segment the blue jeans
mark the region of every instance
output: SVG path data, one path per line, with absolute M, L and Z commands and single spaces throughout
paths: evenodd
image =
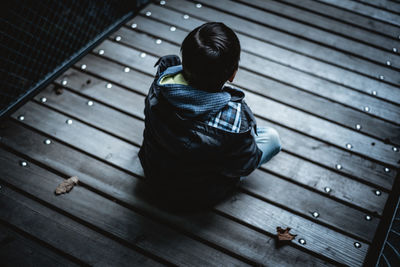
M 267 162 L 278 153 L 281 151 L 281 143 L 280 138 L 278 132 L 274 129 L 273 128 L 264 126 L 265 127 L 257 127 L 257 135 L 255 135 L 253 131 L 252 133 L 256 141 L 257 146 L 262 152 L 262 154 L 260 162 L 258 166 L 259 167 Z M 241 176 L 240 181 L 242 181 L 246 178 Z

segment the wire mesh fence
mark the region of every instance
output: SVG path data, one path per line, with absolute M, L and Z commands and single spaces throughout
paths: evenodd
M 39 89 L 58 70 L 70 62 L 85 50 L 91 42 L 98 40 L 103 33 L 115 25 L 125 17 L 132 16 L 133 12 L 149 1 L 117 0 L 40 0 L 36 1 L 30 0 L 16 0 L 1 4 L 2 12 L 0 26 L 1 39 L 0 48 L 0 117 L 24 99 Z

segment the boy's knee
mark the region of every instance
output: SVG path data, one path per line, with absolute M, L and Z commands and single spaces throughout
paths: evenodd
M 268 132 L 269 138 L 271 142 L 271 144 L 274 148 L 274 152 L 275 150 L 277 154 L 280 150 L 281 152 L 282 145 L 281 147 L 281 142 L 279 134 L 275 129 L 271 128 L 269 128 Z

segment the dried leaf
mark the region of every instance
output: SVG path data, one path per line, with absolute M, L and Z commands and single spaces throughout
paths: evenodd
M 285 229 L 280 228 L 282 227 L 277 227 L 278 236 L 278 240 L 281 241 L 289 241 L 294 239 L 297 235 L 294 235 L 288 232 L 292 229 L 288 227 Z
M 65 193 L 68 193 L 78 182 L 79 181 L 77 176 L 73 176 L 66 180 L 65 180 L 60 184 L 58 186 L 55 191 L 55 194 L 58 195 Z
M 59 95 L 63 94 L 63 88 L 59 87 L 55 88 L 55 92 L 58 96 Z

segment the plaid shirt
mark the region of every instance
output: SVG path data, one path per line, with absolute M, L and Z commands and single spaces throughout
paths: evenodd
M 241 103 L 233 102 L 229 102 L 221 111 L 217 113 L 215 117 L 213 117 L 207 121 L 207 124 L 213 127 L 214 127 L 227 131 L 235 133 L 239 133 L 241 124 Z

